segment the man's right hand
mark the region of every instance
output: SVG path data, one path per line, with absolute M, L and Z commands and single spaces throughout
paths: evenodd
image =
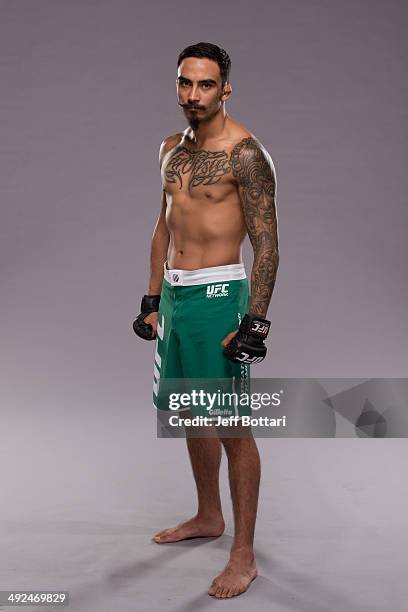
M 141 312 L 133 323 L 133 329 L 136 334 L 143 339 L 148 340 L 153 340 L 156 336 L 157 332 L 158 312 L 160 299 L 160 295 L 152 295 L 154 296 L 145 295 L 142 300 L 141 305 Z

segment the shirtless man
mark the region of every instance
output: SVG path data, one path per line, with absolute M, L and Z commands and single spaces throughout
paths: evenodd
M 135 332 L 145 339 L 156 339 L 153 400 L 157 408 L 167 410 L 169 405 L 160 405 L 158 390 L 168 377 L 244 377 L 249 375 L 250 364 L 262 360 L 267 352 L 264 343 L 270 323 L 265 319 L 273 290 L 279 261 L 276 207 L 276 183 L 274 166 L 269 154 L 252 134 L 226 114 L 225 103 L 233 92 L 229 81 L 230 59 L 224 50 L 210 43 L 200 43 L 186 48 L 178 58 L 177 97 L 189 125 L 183 132 L 168 137 L 162 143 L 159 156 L 163 188 L 161 209 L 152 238 L 148 295 L 143 298 L 141 312 L 134 324 Z M 194 517 L 172 528 L 162 530 L 154 536 L 154 541 L 161 544 L 197 537 L 220 536 L 225 528 L 219 492 L 219 470 L 223 445 L 227 454 L 235 533 L 229 561 L 224 569 L 211 583 L 208 593 L 218 598 L 233 597 L 245 591 L 257 574 L 253 546 L 260 477 L 260 458 L 253 436 L 231 437 L 216 436 L 204 438 L 189 436 L 186 427 L 186 440 L 198 494 L 198 510 Z M 247 232 L 254 252 L 250 283 L 250 292 L 241 255 L 242 244 Z

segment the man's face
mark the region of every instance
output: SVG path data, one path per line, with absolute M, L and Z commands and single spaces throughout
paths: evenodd
M 223 101 L 221 98 L 223 91 L 219 67 L 216 62 L 207 58 L 199 58 L 191 57 L 183 60 L 178 68 L 177 87 L 177 93 L 178 101 L 182 108 L 188 122 L 193 129 L 197 129 L 198 125 L 203 121 L 207 121 L 217 113 L 221 106 Z

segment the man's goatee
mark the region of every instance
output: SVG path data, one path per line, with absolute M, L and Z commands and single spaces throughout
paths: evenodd
M 197 130 L 199 126 L 199 119 L 194 117 L 193 117 L 189 119 L 189 123 L 190 127 L 194 130 Z

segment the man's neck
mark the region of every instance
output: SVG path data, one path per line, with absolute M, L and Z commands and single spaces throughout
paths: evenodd
M 221 136 L 224 131 L 226 122 L 228 121 L 228 116 L 223 105 L 210 121 L 201 123 L 196 130 L 191 129 L 191 137 L 197 148 L 202 148 L 208 140 L 216 139 Z

